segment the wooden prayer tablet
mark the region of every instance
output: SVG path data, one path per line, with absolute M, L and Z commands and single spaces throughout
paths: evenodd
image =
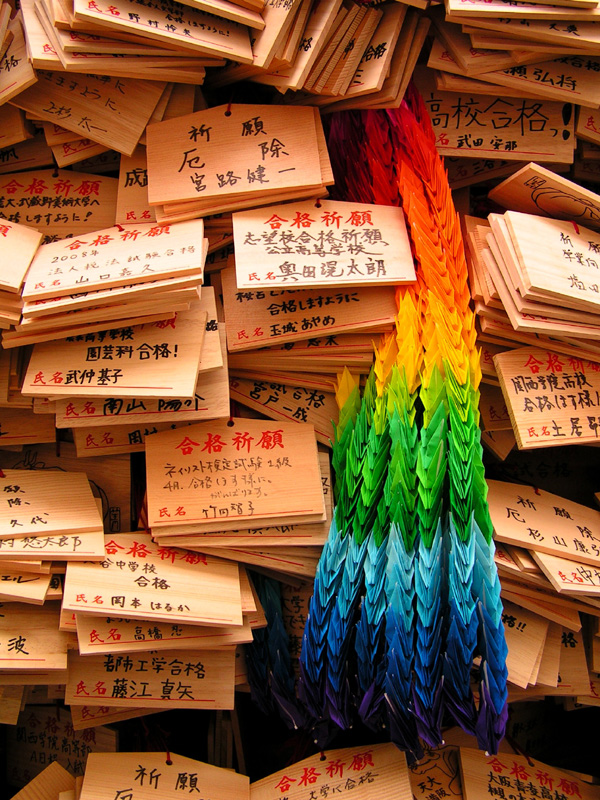
M 251 642 L 253 638 L 251 628 L 246 615 L 242 626 L 213 627 L 179 624 L 154 620 L 146 622 L 122 617 L 109 617 L 81 614 L 76 614 L 77 633 L 80 654 L 96 653 L 100 654 L 170 649 L 217 649 L 221 647 Z
M 314 429 L 311 425 L 248 419 L 233 419 L 231 424 L 224 421 L 209 422 L 157 434 L 146 441 L 147 468 L 148 523 L 158 534 L 164 526 L 182 528 L 181 533 L 193 532 L 193 526 L 200 530 L 232 530 L 259 524 L 275 524 L 304 521 L 308 523 L 324 519 L 324 505 Z
M 78 534 L 102 530 L 102 519 L 99 513 L 86 475 L 80 471 L 76 473 L 21 470 L 4 470 L 0 478 L 0 488 L 2 495 L 0 506 L 0 539 L 32 537 L 42 537 Z
M 11 145 L 19 143 L 31 138 L 32 134 L 26 122 L 24 113 L 20 110 L 9 104 L 0 106 L 0 148 L 3 149 Z
M 475 158 L 487 157 L 521 161 L 534 159 L 559 163 L 572 163 L 575 143 L 573 110 L 571 105 L 549 100 L 508 97 L 492 97 L 476 94 L 463 95 L 434 89 L 432 76 L 417 68 L 414 77 L 429 113 L 436 139 L 436 146 L 439 154 Z M 502 128 L 498 123 L 498 110 L 501 106 L 503 117 Z M 469 109 L 457 117 L 456 109 L 458 103 L 460 109 Z
M 54 767 L 68 768 L 73 775 L 83 775 L 85 769 L 86 757 L 90 752 L 103 752 L 114 753 L 117 748 L 117 731 L 106 727 L 97 727 L 92 736 L 76 732 L 72 716 L 68 708 L 61 707 L 59 714 L 56 705 L 36 705 L 29 702 L 19 716 L 18 725 L 6 731 L 6 756 L 11 766 L 7 774 L 12 786 L 23 786 L 35 775 L 46 769 L 47 763 Z M 57 800 L 58 794 L 50 795 L 49 800 Z M 36 795 L 37 800 L 42 800 L 41 795 Z M 80 758 L 72 757 L 80 753 Z M 74 780 L 70 773 L 70 781 Z
M 561 558 L 565 558 L 595 567 L 600 567 L 600 512 L 594 510 L 555 495 L 523 485 L 488 480 L 488 500 L 495 538 L 499 541 Z
M 66 339 L 35 345 L 23 385 L 23 394 L 49 396 L 58 395 L 110 397 L 116 394 L 123 397 L 193 397 L 195 388 L 207 314 L 193 307 L 189 312 L 181 312 L 171 319 L 128 328 L 120 328 L 87 335 L 84 341 Z
M 4 219 L 0 219 L 0 242 L 5 260 L 0 277 L 0 287 L 3 291 L 12 292 L 20 292 L 25 275 L 42 239 L 42 234 L 36 230 Z
M 415 272 L 402 209 L 395 207 L 322 200 L 269 206 L 233 214 L 236 278 L 237 288 L 295 287 L 394 284 L 415 281 Z
M 155 221 L 156 217 L 154 209 L 149 205 L 148 196 L 147 160 L 145 148 L 140 146 L 129 156 L 121 156 L 119 172 L 119 181 L 115 223 L 132 224 L 146 221 Z
M 143 752 L 110 754 L 91 753 L 88 757 L 83 785 L 79 800 L 113 800 L 124 795 L 123 789 L 133 793 L 134 800 L 156 800 L 193 794 L 195 789 L 205 797 L 215 800 L 249 800 L 249 780 L 247 776 L 239 774 L 232 770 L 217 767 L 169 752 L 168 761 L 165 752 Z
M 596 109 L 581 108 L 577 116 L 576 129 L 575 133 L 578 139 L 590 142 L 596 144 L 600 144 L 600 111 Z
M 596 566 L 592 567 L 570 559 L 537 551 L 532 551 L 532 555 L 544 574 L 559 593 L 567 595 L 592 595 L 596 597 L 600 595 L 600 559 Z
M 54 800 L 58 797 L 60 792 L 68 791 L 72 790 L 75 785 L 75 778 L 62 766 L 58 762 L 53 762 L 35 777 L 26 784 L 23 789 L 13 796 L 13 800 Z
M 50 560 L 57 559 L 68 561 L 73 560 L 79 560 L 100 559 L 104 557 L 104 536 L 102 526 L 90 533 L 28 536 L 24 538 L 6 538 L 0 539 L 0 558 L 7 561 L 18 560 L 23 558 L 34 557 Z
M 193 7 L 169 0 L 158 0 L 150 6 L 148 2 L 141 4 L 134 0 L 118 0 L 118 6 L 88 0 L 74 0 L 74 19 L 92 22 L 110 30 L 132 33 L 145 39 L 157 39 L 165 44 L 243 63 L 252 63 L 252 51 L 248 28 L 235 22 L 223 19 Z M 112 8 L 117 10 L 118 14 L 113 14 Z
M 89 137 L 111 149 L 130 155 L 137 145 L 140 137 L 164 89 L 165 82 L 70 73 L 67 79 L 62 73 L 39 71 L 37 83 L 17 96 L 12 102 L 18 107 L 32 114 L 37 118 L 57 123 L 81 136 Z
M 144 452 L 146 438 L 162 431 L 177 427 L 177 423 L 167 422 L 159 422 L 146 425 L 140 421 L 132 424 L 114 423 L 108 420 L 102 425 L 96 425 L 88 427 L 76 427 L 72 430 L 78 458 Z M 183 423 L 184 428 L 187 423 Z
M 112 288 L 197 273 L 203 266 L 203 226 L 202 219 L 165 226 L 159 226 L 153 223 L 138 223 L 129 227 L 116 226 L 95 232 L 85 237 L 50 243 L 41 246 L 34 257 L 28 272 L 22 296 L 27 301 L 65 296 L 84 291 Z
M 503 620 L 505 624 L 505 636 L 509 652 L 507 657 L 508 681 L 526 689 L 529 683 L 535 683 L 532 677 L 536 664 L 541 657 L 549 625 L 548 621 L 527 610 L 508 602 L 503 603 Z
M 48 237 L 62 238 L 68 236 L 78 236 L 114 224 L 118 180 L 114 178 L 73 171 L 48 169 L 39 171 L 14 173 L 0 178 L 0 206 L 3 216 L 8 220 L 17 222 L 39 231 Z
M 567 444 L 597 442 L 600 416 L 594 416 L 593 412 L 600 404 L 600 376 L 597 363 L 582 359 L 574 353 L 570 356 L 527 346 L 495 355 L 494 361 L 519 448 L 549 447 Z
M 58 630 L 59 610 L 55 604 L 39 607 L 22 603 L 10 603 L 0 618 L 0 672 L 6 670 L 64 670 L 67 665 L 67 649 L 72 640 L 72 634 L 62 632 Z
M 508 210 L 504 215 L 522 272 L 525 298 L 541 294 L 551 302 L 576 308 L 585 308 L 597 313 L 600 306 L 599 262 L 594 256 L 600 254 L 600 234 L 568 222 Z
M 295 107 L 292 115 L 285 106 L 243 105 L 220 106 L 175 119 L 149 125 L 147 129 L 148 192 L 150 205 L 164 204 L 172 201 L 226 199 L 231 195 L 247 194 L 250 198 L 285 190 L 322 187 L 322 177 L 314 109 L 307 107 Z
M 250 789 L 250 800 L 271 800 L 275 797 L 284 796 L 291 800 L 304 800 L 312 791 L 318 798 L 322 787 L 328 786 L 330 792 L 346 793 L 352 786 L 352 795 L 360 800 L 413 800 L 405 755 L 390 743 L 360 746 L 325 751 L 288 766 L 282 770 L 251 784 Z
M 230 398 L 262 413 L 270 419 L 307 422 L 314 426 L 318 441 L 327 446 L 332 446 L 333 426 L 338 418 L 339 410 L 333 393 L 325 393 L 299 386 L 288 386 L 256 380 L 246 380 L 242 378 L 230 378 Z
M 338 291 L 333 287 L 321 289 L 253 290 L 238 290 L 233 267 L 229 267 L 221 272 L 224 310 L 229 351 L 233 352 L 306 339 L 350 332 L 383 330 L 393 325 L 396 309 L 393 287 L 351 287 Z
M 113 656 L 109 654 L 102 656 L 81 656 L 72 651 L 69 655 L 65 701 L 72 705 L 85 705 L 100 704 L 109 706 L 157 708 L 218 709 L 233 709 L 234 702 L 235 648 L 225 650 L 177 650 Z
M 0 103 L 5 103 L 13 99 L 29 87 L 36 83 L 37 79 L 36 73 L 28 59 L 22 24 L 22 17 L 19 13 L 14 19 L 9 22 L 9 30 L 14 37 L 0 63 Z
M 237 564 L 175 548 L 154 545 L 149 535 L 141 533 L 106 535 L 106 559 L 100 563 L 70 564 L 67 570 L 62 607 L 78 613 L 108 616 L 118 616 L 202 625 L 242 625 L 240 584 Z
M 511 66 L 482 74 L 481 79 L 502 86 L 523 91 L 528 94 L 553 100 L 570 102 L 596 109 L 600 106 L 600 90 L 594 76 L 595 72 L 600 68 L 600 60 L 591 57 L 582 58 L 578 56 L 564 56 L 560 58 L 548 60 L 544 59 L 530 65 Z M 569 71 L 566 79 L 565 70 Z
M 36 604 L 43 604 L 50 586 L 51 580 L 50 574 L 42 575 L 38 575 L 13 571 L 2 568 L 0 572 L 0 602 L 7 602 L 9 601 Z
M 574 220 L 596 231 L 600 229 L 600 195 L 585 188 L 535 163 L 530 163 L 489 191 L 489 199 L 514 211 L 551 217 L 555 219 Z
M 522 794 L 524 800 L 543 797 L 545 792 L 554 796 L 556 792 L 569 797 L 575 796 L 584 800 L 597 800 L 600 796 L 600 787 L 591 785 L 575 777 L 570 773 L 562 771 L 529 757 L 501 753 L 496 756 L 486 755 L 483 751 L 461 747 L 460 754 L 463 800 L 478 800 L 492 794 L 491 790 L 500 786 L 506 787 L 507 796 L 516 791 Z

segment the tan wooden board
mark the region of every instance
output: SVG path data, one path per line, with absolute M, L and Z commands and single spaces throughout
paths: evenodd
M 106 152 L 108 149 L 105 145 L 100 145 L 87 137 L 52 147 L 51 151 L 58 166 L 65 167 L 79 162 L 86 158 Z
M 453 190 L 479 183 L 489 179 L 500 178 L 511 174 L 520 167 L 518 163 L 497 158 L 467 158 L 446 156 L 444 160 L 448 173 L 448 178 L 450 185 Z
M 131 224 L 146 221 L 152 221 L 156 220 L 155 210 L 149 205 L 147 184 L 148 186 L 146 149 L 140 146 L 129 156 L 121 156 L 120 164 L 116 216 L 115 223 Z
M 293 0 L 289 3 L 282 4 L 266 2 L 262 14 L 265 25 L 263 30 L 252 35 L 253 67 L 263 69 L 267 68 L 281 44 L 295 17 L 299 4 L 298 0 Z
M 160 432 L 179 427 L 185 427 L 190 424 L 184 422 L 180 425 L 170 422 L 159 422 L 146 425 L 142 422 L 138 422 L 131 424 L 113 424 L 107 421 L 103 426 L 79 427 L 73 429 L 73 436 L 78 458 L 89 457 L 95 458 L 107 455 L 120 455 L 139 452 L 144 452 L 146 439 Z
M 6 104 L 0 107 L 0 148 L 5 148 L 15 144 L 20 143 L 32 137 L 32 133 L 29 125 L 25 119 L 24 113 L 10 104 Z
M 0 408 L 0 432 L 2 444 L 26 444 L 50 442 L 54 442 L 56 437 L 53 418 L 47 416 L 35 414 L 28 409 L 20 408 Z
M 153 752 L 127 752 L 114 755 L 99 753 L 89 754 L 80 800 L 113 800 L 127 791 L 132 792 L 136 800 L 160 800 L 200 791 L 207 796 L 221 800 L 249 800 L 249 778 L 232 770 L 222 768 L 181 756 L 175 753 Z
M 590 686 L 590 678 L 586 658 L 584 639 L 580 633 L 563 628 L 561 632 L 561 640 L 558 682 L 556 688 L 548 688 L 547 694 L 563 696 L 575 696 L 579 694 L 589 694 Z
M 41 605 L 45 602 L 46 596 L 50 586 L 51 578 L 49 574 L 46 575 L 17 572 L 3 568 L 0 571 L 0 601 L 4 602 L 8 601 L 29 603 Z
M 261 287 L 318 287 L 354 285 L 393 284 L 415 281 L 415 275 L 403 211 L 396 207 L 323 200 L 271 206 L 233 214 L 236 275 L 238 289 Z
M 595 109 L 584 108 L 579 110 L 577 117 L 576 128 L 575 132 L 578 139 L 588 141 L 596 144 L 600 143 L 600 112 Z
M 523 99 L 498 96 L 491 99 L 487 96 L 474 94 L 464 97 L 451 92 L 439 91 L 432 86 L 432 77 L 419 68 L 415 72 L 415 79 L 429 113 L 436 138 L 436 146 L 441 156 L 487 157 L 521 161 L 534 159 L 541 161 L 572 163 L 575 143 L 574 130 L 574 117 L 571 106 L 556 101 Z M 456 110 L 457 102 L 462 110 L 458 116 Z M 503 122 L 499 124 L 500 109 Z
M 480 401 L 479 408 L 484 429 L 488 431 L 512 430 L 510 418 L 500 388 L 482 384 L 480 387 Z
M 118 328 L 87 336 L 85 341 L 63 339 L 54 342 L 35 345 L 23 385 L 23 394 L 37 396 L 82 396 L 109 397 L 117 394 L 123 397 L 192 397 L 194 393 L 207 315 L 195 306 L 186 312 L 180 312 L 172 319 L 126 328 Z
M 25 302 L 23 306 L 23 322 L 50 316 L 57 320 L 62 314 L 86 309 L 94 311 L 104 310 L 111 306 L 110 313 L 114 312 L 116 307 L 122 307 L 124 295 L 134 308 L 142 308 L 145 301 L 150 305 L 158 300 L 168 304 L 173 296 L 177 301 L 190 299 L 195 296 L 193 292 L 184 292 L 185 289 L 197 288 L 201 279 L 200 264 L 198 272 L 184 277 L 169 278 L 132 285 L 127 288 L 103 289 L 78 293 L 68 296 Z M 206 248 L 206 240 L 203 240 L 203 247 Z
M 573 596 L 589 595 L 598 596 L 600 592 L 600 568 L 582 564 L 581 562 L 533 550 L 532 554 L 537 564 L 558 592 Z
M 101 559 L 104 555 L 104 538 L 102 528 L 98 528 L 95 532 L 74 534 L 40 535 L 28 536 L 24 538 L 6 538 L 0 539 L 0 557 L 7 561 L 18 560 L 34 556 L 46 560 L 50 560 L 58 558 L 62 560 L 78 560 Z
M 572 774 L 557 769 L 544 763 L 525 756 L 500 754 L 494 757 L 475 749 L 460 748 L 460 758 L 463 793 L 465 800 L 477 800 L 490 794 L 489 790 L 504 786 L 508 792 L 519 791 L 526 800 L 536 797 L 542 797 L 544 792 L 552 794 L 559 792 L 567 796 L 577 796 L 585 800 L 596 800 L 600 795 L 600 788 L 574 778 Z
M 509 21 L 525 18 L 532 20 L 540 19 L 553 21 L 560 20 L 593 19 L 598 17 L 598 8 L 592 3 L 584 3 L 577 9 L 575 3 L 567 2 L 559 6 L 529 2 L 519 2 L 517 6 L 511 7 L 501 0 L 493 0 L 489 4 L 483 0 L 447 0 L 445 4 L 448 17 L 461 17 L 460 21 L 468 22 L 469 25 L 473 24 L 473 19 L 463 20 L 464 17 L 475 18 L 505 16 Z M 508 28 L 505 35 L 510 35 Z
M 67 81 L 59 73 L 39 71 L 37 83 L 19 94 L 12 102 L 17 106 L 41 119 L 57 123 L 81 136 L 92 136 L 97 143 L 126 154 L 132 153 L 164 89 L 164 84 L 158 81 L 134 80 L 126 78 L 99 77 L 76 73 L 70 74 Z
M 174 624 L 169 622 L 133 620 L 127 618 L 96 616 L 81 614 L 76 614 L 77 633 L 79 645 L 79 651 L 82 655 L 96 653 L 104 654 L 109 653 L 145 652 L 150 648 L 157 651 L 167 649 L 175 650 L 186 649 L 202 650 L 219 648 L 253 641 L 252 631 L 248 619 L 244 616 L 244 624 L 240 626 L 214 627 Z
M 562 627 L 556 623 L 550 622 L 549 626 L 541 662 L 537 677 L 537 684 L 553 687 L 557 687 L 558 681 L 561 649 Z
M 382 9 L 382 16 L 367 46 L 362 54 L 358 65 L 352 76 L 349 86 L 344 95 L 345 98 L 356 98 L 380 91 L 390 70 L 393 56 L 407 10 L 406 6 L 402 4 L 385 6 Z
M 5 218 L 25 225 L 41 232 L 47 237 L 62 238 L 68 236 L 78 236 L 113 224 L 117 192 L 117 179 L 88 173 L 50 169 L 31 172 L 14 173 L 0 180 L 0 207 Z
M 327 785 L 330 791 L 344 793 L 351 786 L 353 795 L 360 800 L 391 800 L 413 800 L 405 755 L 389 743 L 366 746 L 358 746 L 339 749 L 325 750 L 251 784 L 250 789 L 250 800 L 270 800 L 274 797 L 285 796 L 292 800 L 308 797 L 312 790 L 318 797 L 322 786 Z
M 504 624 L 505 636 L 508 648 L 507 664 L 509 681 L 525 689 L 529 683 L 535 683 L 532 677 L 537 660 L 541 658 L 548 629 L 549 621 L 511 603 L 505 602 L 502 617 Z
M 28 703 L 20 714 L 17 727 L 7 732 L 6 739 L 6 752 L 10 769 L 7 776 L 12 786 L 24 786 L 30 779 L 44 770 L 48 764 L 57 763 L 74 776 L 83 776 L 87 759 L 90 752 L 103 752 L 114 753 L 117 748 L 118 737 L 115 730 L 105 727 L 98 727 L 93 731 L 82 734 L 76 732 L 72 716 L 68 708 L 59 708 L 54 705 L 43 705 Z M 55 794 L 50 800 L 56 800 Z
M 131 515 L 131 484 L 129 458 L 121 456 L 107 456 L 85 464 L 85 471 L 95 494 L 101 498 L 105 533 L 118 532 L 128 528 Z M 74 444 L 62 441 L 57 451 L 56 445 L 36 445 L 25 448 L 21 454 L 0 454 L 0 468 L 8 469 L 75 471 L 83 469 L 81 463 L 77 459 Z M 95 534 L 98 540 L 99 552 L 95 555 L 104 555 L 103 536 Z M 75 550 L 84 549 L 76 546 Z
M 163 536 L 159 530 L 156 540 L 165 544 L 170 538 L 175 546 L 199 548 L 203 546 L 224 547 L 287 547 L 325 545 L 333 512 L 331 484 L 331 472 L 328 453 L 319 452 L 319 464 L 321 475 L 321 482 L 327 517 L 324 522 L 298 525 L 290 524 L 225 532 L 221 531 L 195 533 L 190 535 Z M 245 569 L 240 569 L 241 579 L 245 573 Z
M 332 30 L 337 15 L 342 4 L 339 0 L 319 0 L 314 5 L 308 18 L 294 62 L 290 67 L 278 70 L 272 74 L 253 76 L 253 80 L 277 86 L 284 90 L 288 88 L 296 91 L 301 88 L 321 51 L 325 45 Z
M 180 4 L 175 5 L 169 0 L 161 0 L 151 6 L 139 4 L 133 0 L 120 0 L 110 6 L 102 2 L 95 2 L 92 7 L 87 0 L 74 0 L 74 19 L 91 22 L 110 31 L 132 33 L 150 40 L 154 39 L 179 48 L 192 50 L 215 57 L 226 58 L 243 63 L 252 63 L 252 52 L 248 28 L 235 22 L 216 17 L 190 6 L 181 9 Z M 181 21 L 170 22 L 176 15 Z M 119 14 L 112 13 L 111 8 L 115 8 Z
M 0 62 L 0 103 L 5 103 L 12 100 L 22 92 L 36 83 L 37 79 L 36 73 L 29 62 L 23 30 L 22 18 L 20 14 L 9 22 L 9 29 L 13 38 L 6 52 Z
M 597 364 L 577 356 L 575 350 L 571 356 L 535 348 L 526 347 L 494 355 L 494 361 L 519 448 L 523 449 L 555 446 L 566 444 L 595 442 L 598 438 L 597 419 L 592 413 L 598 403 L 596 392 L 600 387 L 600 377 L 596 374 Z
M 160 709 L 137 708 L 129 708 L 125 709 L 112 706 L 84 705 L 82 706 L 72 706 L 71 711 L 72 723 L 74 731 L 87 731 L 88 735 L 90 730 L 107 724 L 148 715 L 156 713 L 160 713 Z
M 137 223 L 126 228 L 117 226 L 94 232 L 86 237 L 45 244 L 39 248 L 30 265 L 23 290 L 23 298 L 29 302 L 39 299 L 49 299 L 89 290 L 100 290 L 197 273 L 202 264 L 203 248 L 203 226 L 202 219 L 165 226 L 158 226 L 152 223 Z
M 221 554 L 242 563 L 267 569 L 280 576 L 291 576 L 305 580 L 314 578 L 321 549 L 304 547 L 294 548 L 283 548 L 279 547 L 267 549 L 233 547 L 229 548 L 210 548 L 202 544 L 197 547 L 203 552 L 214 555 Z M 284 577 L 279 577 L 278 580 L 284 580 Z
M 75 784 L 75 779 L 68 771 L 57 762 L 50 764 L 23 787 L 17 794 L 13 795 L 13 800 L 55 800 L 59 796 L 60 792 L 71 790 Z
M 0 174 L 4 174 L 16 171 L 18 169 L 36 169 L 54 165 L 54 156 L 53 152 L 45 143 L 42 136 L 38 136 L 7 147 L 0 150 Z
M 535 163 L 530 163 L 490 191 L 489 196 L 494 202 L 516 211 L 531 214 L 548 216 L 555 219 L 574 220 L 596 230 L 600 229 L 600 196 L 586 188 Z
M 296 290 L 293 296 L 289 290 L 272 290 L 273 294 L 263 290 L 237 290 L 233 267 L 222 271 L 223 300 L 229 352 L 234 352 L 335 334 L 384 329 L 392 324 L 395 312 L 394 290 L 390 287 L 366 287 L 358 289 L 351 287 L 340 291 L 311 289 Z
M 598 263 L 594 257 L 600 250 L 600 237 L 595 231 L 567 222 L 514 211 L 506 211 L 504 218 L 517 257 L 523 284 L 523 296 L 527 299 L 543 298 L 551 304 L 564 305 L 597 313 L 600 306 L 600 289 L 597 283 Z M 537 245 L 537 253 L 534 249 L 534 241 Z
M 333 431 L 332 423 L 336 424 L 338 416 L 338 407 L 333 393 L 323 393 L 300 386 L 286 386 L 236 378 L 230 378 L 230 394 L 231 398 L 262 413 L 268 418 L 276 420 L 307 422 L 314 426 L 318 442 L 332 447 Z
M 74 652 L 70 651 L 65 700 L 72 705 L 102 704 L 106 706 L 139 707 L 142 703 L 145 708 L 232 709 L 234 704 L 235 649 L 226 650 L 178 651 L 162 651 L 157 654 L 133 654 L 126 656 L 80 656 Z
M 72 634 L 58 631 L 59 611 L 58 606 L 52 605 L 38 607 L 23 603 L 11 603 L 3 607 L 0 623 L 0 671 L 29 671 L 64 670 L 67 665 L 67 650 L 72 638 Z
M 54 536 L 94 532 L 102 528 L 102 520 L 95 503 L 87 476 L 80 472 L 38 472 L 19 470 L 5 470 L 0 477 L 0 484 L 3 494 L 3 501 L 0 507 L 0 539 L 22 538 L 32 536 Z
M 149 202 L 154 205 L 178 201 L 199 200 L 203 201 L 225 200 L 232 195 L 245 195 L 257 199 L 266 194 L 292 189 L 317 188 L 323 184 L 314 109 L 308 107 L 295 109 L 293 121 L 283 106 L 237 105 L 220 106 L 175 119 L 149 125 L 147 131 L 148 183 Z
M 4 725 L 16 725 L 17 723 L 24 695 L 25 687 L 13 686 L 0 686 L 0 722 Z
M 149 536 L 141 532 L 130 534 L 113 534 L 106 537 L 105 547 L 107 555 L 101 563 L 68 564 L 62 605 L 63 609 L 83 614 L 122 616 L 127 618 L 213 626 L 242 625 L 240 583 L 237 565 L 220 559 L 205 557 L 176 548 L 154 545 Z
M 234 530 L 258 520 L 263 524 L 278 524 L 282 522 L 314 522 L 324 518 L 324 505 L 314 428 L 307 424 L 236 419 L 230 422 L 220 421 L 201 423 L 185 429 L 160 433 L 147 441 L 147 481 L 149 525 L 158 532 L 167 526 L 182 526 L 189 532 L 193 526 L 201 530 Z M 210 471 L 214 476 L 214 482 L 203 477 Z M 217 472 L 232 473 L 219 476 Z
M 574 560 L 597 568 L 600 560 L 600 512 L 550 493 L 524 485 L 488 480 L 488 500 L 495 537 L 498 541 L 551 555 Z
M 535 96 L 575 103 L 581 106 L 597 109 L 600 104 L 600 94 L 597 89 L 597 84 L 592 75 L 593 70 L 600 68 L 600 62 L 592 59 L 566 55 L 558 59 L 546 60 L 527 65 L 513 66 L 503 70 L 496 70 L 479 75 L 479 78 L 497 85 L 524 91 Z
M 26 273 L 42 238 L 41 234 L 34 229 L 5 220 L 0 220 L 0 234 L 3 254 L 7 257 L 0 279 L 0 287 L 5 291 L 19 293 Z

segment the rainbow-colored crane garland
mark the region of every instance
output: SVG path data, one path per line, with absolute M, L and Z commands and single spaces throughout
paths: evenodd
M 330 533 L 319 563 L 302 644 L 298 703 L 282 620 L 281 598 L 275 581 L 259 582 L 258 590 L 270 625 L 247 651 L 253 696 L 266 712 L 275 707 L 291 726 L 310 728 L 319 746 L 325 746 L 336 730 L 349 728 L 358 716 L 375 731 L 387 726 L 391 738 L 413 761 L 422 755 L 422 742 L 434 747 L 441 744 L 444 713 L 476 737 L 480 747 L 496 754 L 507 721 L 506 648 L 480 441 L 478 402 L 481 374 L 460 228 L 443 165 L 435 149 L 433 132 L 420 97 L 411 88 L 401 109 L 335 114 L 331 120 L 328 145 L 336 179 L 336 197 L 341 200 L 403 206 L 409 230 L 417 278 L 416 284 L 397 288 L 396 331 L 382 338 L 363 395 L 347 371 L 339 381 L 337 399 L 340 410 L 333 450 L 336 504 Z M 479 655 L 477 704 L 472 691 L 473 660 Z

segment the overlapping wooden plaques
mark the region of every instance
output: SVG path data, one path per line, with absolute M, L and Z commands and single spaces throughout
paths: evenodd
M 70 295 L 84 291 L 96 291 L 159 280 L 171 277 L 195 274 L 202 280 L 202 253 L 204 233 L 202 220 L 157 227 L 154 223 L 138 223 L 125 229 L 120 226 L 96 231 L 84 237 L 42 245 L 33 258 L 23 290 L 23 297 L 27 302 Z
M 48 472 L 38 472 L 18 470 L 5 470 L 0 477 L 0 487 L 3 499 L 0 508 L 0 540 L 10 540 L 16 538 L 78 535 L 90 533 L 96 535 L 102 532 L 102 518 L 93 497 L 89 482 L 84 473 Z
M 23 394 L 35 396 L 87 396 L 110 397 L 116 395 L 123 397 L 193 397 L 196 384 L 207 314 L 194 306 L 190 311 L 180 313 L 171 319 L 125 328 L 120 328 L 35 346 L 23 384 Z
M 148 192 L 150 205 L 161 206 L 168 215 L 184 214 L 191 210 L 195 217 L 239 207 L 241 201 L 252 200 L 250 205 L 286 197 L 313 196 L 320 191 L 325 183 L 331 183 L 331 173 L 318 112 L 311 108 L 295 108 L 293 119 L 282 106 L 234 105 L 214 108 L 147 126 Z
M 228 348 L 231 353 L 260 347 L 359 331 L 381 331 L 392 326 L 395 313 L 394 290 L 390 287 L 348 287 L 339 291 L 333 288 L 286 290 L 241 290 L 236 286 L 234 268 L 229 267 L 221 273 Z
M 236 564 L 169 547 L 156 546 L 146 533 L 108 535 L 105 544 L 107 556 L 101 563 L 68 564 L 62 607 L 80 614 L 111 616 L 202 625 L 242 625 L 242 614 L 239 573 Z
M 233 214 L 237 288 L 295 287 L 397 284 L 416 280 L 402 209 L 395 207 L 322 200 L 316 202 L 303 202 L 272 206 Z
M 28 604 L 13 603 L 5 607 L 0 620 L 0 673 L 7 670 L 18 671 L 30 670 L 34 671 L 65 670 L 67 665 L 67 650 L 72 641 L 72 634 L 59 631 L 59 609 L 50 605 L 42 607 L 35 607 Z
M 600 227 L 600 196 L 578 184 L 554 173 L 535 163 L 530 163 L 490 191 L 490 198 L 507 208 L 521 212 L 538 215 L 546 215 L 555 219 L 574 220 L 597 231 Z
M 491 793 L 494 788 L 505 787 L 508 794 L 517 790 L 525 800 L 559 793 L 567 797 L 575 796 L 587 800 L 597 800 L 600 796 L 600 787 L 590 785 L 572 774 L 524 756 L 499 754 L 498 756 L 490 756 L 481 751 L 468 748 L 460 748 L 460 757 L 463 797 L 467 800 L 476 800 Z
M 597 441 L 600 418 L 594 411 L 599 405 L 597 394 L 600 389 L 600 377 L 597 371 L 598 364 L 580 358 L 537 348 L 526 347 L 504 352 L 494 356 L 494 361 L 519 448 L 524 449 Z
M 157 434 L 146 442 L 147 468 L 148 522 L 154 536 L 193 533 L 195 527 L 200 531 L 233 530 L 245 527 L 293 522 L 308 523 L 324 519 L 324 504 L 314 430 L 309 424 L 245 419 L 209 422 Z
M 65 695 L 66 702 L 72 705 L 102 705 L 123 707 L 209 709 L 232 709 L 234 701 L 235 649 L 217 650 L 178 650 L 139 654 L 95 656 L 81 656 L 71 650 L 68 660 L 68 673 Z
M 292 800 L 300 800 L 312 792 L 318 795 L 322 786 L 327 786 L 329 791 L 343 793 L 351 788 L 354 795 L 363 800 L 385 799 L 412 800 L 412 796 L 405 756 L 390 743 L 359 747 L 354 747 L 325 751 L 293 764 L 278 772 L 251 784 L 250 791 L 250 800 L 268 800 L 275 796 L 285 796 Z
M 113 225 L 117 193 L 117 179 L 81 172 L 49 169 L 31 172 L 14 173 L 0 178 L 0 202 L 5 218 L 42 232 L 45 236 L 59 238 L 75 236 Z
M 92 753 L 88 756 L 87 766 L 79 800 L 113 800 L 115 795 L 122 796 L 124 788 L 135 793 L 136 800 L 173 796 L 201 792 L 207 796 L 221 800 L 249 800 L 249 779 L 244 775 L 172 753 L 166 757 L 164 753 L 143 752 L 114 754 Z
M 572 163 L 575 142 L 574 131 L 574 117 L 571 105 L 549 100 L 525 99 L 505 96 L 493 97 L 474 93 L 464 98 L 459 94 L 438 90 L 433 86 L 430 75 L 417 69 L 415 77 L 429 113 L 436 137 L 436 146 L 441 155 L 500 158 L 519 161 L 535 159 L 544 162 Z M 457 120 L 456 103 L 464 111 Z M 498 123 L 498 114 L 502 114 L 503 124 Z M 477 121 L 476 130 L 473 129 L 473 120 Z

